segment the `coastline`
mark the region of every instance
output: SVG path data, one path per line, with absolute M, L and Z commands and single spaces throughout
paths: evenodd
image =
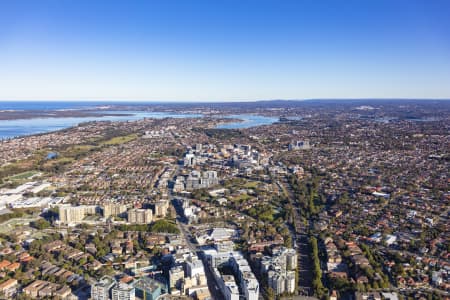
M 215 119 L 215 129 L 239 129 L 263 125 L 272 124 L 279 119 L 272 118 L 256 114 L 229 115 L 223 114 L 211 115 L 201 114 L 188 114 L 177 112 L 170 112 L 130 111 L 97 111 L 74 110 L 54 111 L 32 111 L 22 112 L 9 112 L 0 116 L 0 140 L 3 141 L 20 138 L 49 133 L 70 128 L 86 122 L 93 122 L 112 121 L 110 122 L 133 121 L 143 119 L 184 118 L 198 118 Z
M 128 113 L 122 113 L 100 112 L 102 111 L 95 112 L 87 110 L 7 110 L 9 111 L 4 110 L 0 112 L 0 121 L 25 120 L 29 119 L 56 118 L 72 118 L 95 117 L 105 117 L 112 116 L 110 117 L 119 116 L 132 116 Z

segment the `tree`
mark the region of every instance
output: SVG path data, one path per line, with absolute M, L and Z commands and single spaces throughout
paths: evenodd
M 267 299 L 270 300 L 275 300 L 276 294 L 275 296 L 275 292 L 270 286 L 269 289 L 268 287 L 266 291 Z
M 51 227 L 49 226 L 51 225 L 47 220 L 43 219 L 38 219 L 38 220 L 31 222 L 30 225 L 35 228 L 41 230 Z
M 151 231 L 154 232 L 174 233 L 179 233 L 179 229 L 178 228 L 175 224 L 171 223 L 166 220 L 157 220 L 151 227 Z
M 313 254 L 314 268 L 314 272 L 313 286 L 315 293 L 318 297 L 321 297 L 324 293 L 325 288 L 324 287 L 322 281 L 321 282 L 322 273 L 320 265 L 320 261 L 318 251 L 317 239 L 313 236 L 310 238 L 310 242 Z
M 82 257 L 79 261 L 79 265 L 82 266 L 86 264 L 87 263 L 87 259 L 83 257 L 83 259 Z
M 289 235 L 285 237 L 284 240 L 284 246 L 287 248 L 291 248 L 292 246 L 292 239 L 290 235 Z

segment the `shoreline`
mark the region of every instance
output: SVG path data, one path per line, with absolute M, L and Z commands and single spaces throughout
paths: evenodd
M 128 111 L 106 112 L 66 111 L 36 111 L 31 111 L 25 116 L 16 116 L 18 113 L 10 114 L 2 117 L 0 113 L 0 142 L 16 139 L 46 134 L 63 130 L 69 129 L 82 123 L 89 122 L 100 122 L 104 121 L 119 122 L 124 122 L 138 120 L 141 118 L 145 119 L 177 118 L 186 118 L 185 114 L 178 112 L 169 113 L 165 112 L 147 112 L 150 113 L 161 113 L 161 117 L 142 116 L 137 119 L 132 119 L 136 115 Z M 239 115 L 229 114 L 219 114 L 197 115 L 192 114 L 189 118 L 195 117 L 215 120 L 215 129 L 237 129 L 265 125 L 274 123 L 274 120 L 269 120 L 256 121 L 248 118 L 248 116 L 260 117 L 267 120 L 267 116 L 256 114 L 242 114 L 240 119 Z M 62 123 L 50 125 L 58 120 L 62 120 L 72 118 L 77 118 L 81 119 L 85 117 L 85 121 L 81 120 L 75 124 L 70 124 L 70 122 L 66 124 Z M 32 128 L 36 129 L 33 120 L 44 122 L 51 120 L 49 125 L 42 125 L 41 130 L 29 130 Z M 17 123 L 23 123 L 17 126 L 16 134 L 7 133 L 14 127 L 8 128 L 8 122 Z M 130 120 L 123 119 L 121 120 L 111 120 L 107 117 L 116 118 L 130 117 Z M 227 124 L 237 126 L 226 128 Z M 3 133 L 2 124 L 5 129 Z M 249 127 L 244 125 L 249 123 Z M 93 120 L 94 117 L 99 119 Z M 171 116 L 178 115 L 179 117 Z M 25 127 L 23 124 L 27 124 Z
M 28 110 L 30 111 L 22 110 L 17 110 L 13 111 L 12 110 L 8 111 L 0 111 L 0 121 L 28 120 L 33 119 L 58 118 L 64 118 L 103 117 L 126 116 L 130 116 L 133 114 L 125 113 L 98 112 L 94 112 L 87 110 L 37 110 Z

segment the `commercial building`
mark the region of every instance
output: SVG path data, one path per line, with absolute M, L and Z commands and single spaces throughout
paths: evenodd
M 140 299 L 145 300 L 155 300 L 166 291 L 166 286 L 162 283 L 158 281 L 148 277 L 143 277 L 133 283 L 133 285 L 135 289 L 135 296 Z

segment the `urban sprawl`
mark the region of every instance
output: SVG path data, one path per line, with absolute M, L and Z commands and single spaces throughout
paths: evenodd
M 447 101 L 432 104 L 405 101 L 396 102 L 290 103 L 272 102 L 242 106 L 223 105 L 173 108 L 183 114 L 186 109 L 205 115 L 198 118 L 145 119 L 125 122 L 90 122 L 60 131 L 0 141 L 0 299 L 150 299 L 205 299 L 230 300 L 249 299 L 449 299 L 450 285 L 449 177 L 450 163 L 450 105 Z M 278 122 L 268 125 L 236 129 L 218 129 L 216 125 L 237 120 L 221 119 L 217 112 L 225 114 L 253 113 L 280 118 Z

